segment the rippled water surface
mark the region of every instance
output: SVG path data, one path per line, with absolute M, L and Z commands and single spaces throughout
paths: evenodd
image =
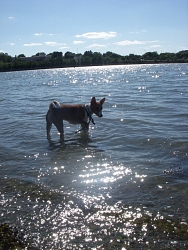
M 16 225 L 19 230 L 24 233 L 27 244 L 31 249 L 188 249 L 188 243 L 188 128 L 188 64 L 140 65 L 75 68 L 0 73 L 0 223 L 6 222 L 12 225 Z M 79 127 L 65 122 L 65 140 L 60 142 L 57 130 L 53 127 L 50 141 L 46 139 L 45 117 L 50 101 L 54 99 L 67 103 L 88 103 L 93 95 L 98 99 L 106 98 L 103 110 L 103 118 L 93 117 L 97 125 L 91 125 L 89 135 L 75 134 Z

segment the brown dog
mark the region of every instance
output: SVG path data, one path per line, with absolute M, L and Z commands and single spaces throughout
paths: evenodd
M 46 118 L 46 122 L 47 136 L 49 136 L 52 125 L 53 124 L 55 125 L 60 134 L 60 138 L 63 138 L 64 131 L 63 126 L 63 120 L 65 120 L 72 124 L 81 124 L 81 130 L 88 131 L 90 121 L 94 122 L 92 118 L 93 113 L 99 117 L 102 117 L 102 106 L 105 100 L 105 98 L 104 98 L 98 102 L 97 103 L 95 98 L 94 96 L 91 100 L 90 104 L 86 105 L 78 104 L 61 104 L 56 101 L 55 100 L 50 103 L 48 113 L 47 111 Z

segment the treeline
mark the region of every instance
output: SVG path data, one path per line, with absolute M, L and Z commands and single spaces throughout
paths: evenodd
M 188 63 L 188 50 L 184 50 L 177 53 L 162 53 L 158 54 L 157 52 L 148 52 L 142 55 L 130 54 L 126 56 L 122 56 L 118 54 L 109 51 L 105 53 L 87 51 L 83 54 L 76 54 L 68 51 L 63 56 L 63 52 L 54 52 L 47 55 L 44 53 L 38 53 L 31 57 L 27 57 L 23 54 L 17 55 L 19 56 L 12 57 L 6 53 L 0 53 L 0 71 L 26 70 L 32 69 L 55 68 L 67 67 L 88 66 L 113 65 L 139 64 L 164 63 Z

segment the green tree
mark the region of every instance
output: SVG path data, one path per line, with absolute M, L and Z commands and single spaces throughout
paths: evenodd
M 25 57 L 25 55 L 24 54 L 20 54 L 19 56 L 18 54 L 18 58 Z
M 11 62 L 12 61 L 12 57 L 10 56 L 6 53 L 0 53 L 0 61 L 1 61 L 5 63 Z
M 187 61 L 188 57 L 188 50 L 183 50 L 185 51 L 181 51 L 176 54 L 177 55 L 177 59 L 186 59 Z
M 90 49 L 90 51 L 85 51 L 83 56 L 93 57 L 93 53 Z
M 109 51 L 108 51 L 102 55 L 105 57 L 112 58 L 117 58 L 117 59 L 121 57 L 120 55 Z
M 62 52 L 53 52 L 52 54 L 52 58 L 62 58 Z
M 166 62 L 171 61 L 177 60 L 176 59 L 176 54 L 174 53 L 161 53 L 159 56 L 160 61 L 168 61 Z
M 145 59 L 150 60 L 154 60 L 158 58 L 159 56 L 157 52 L 156 51 L 154 52 L 146 52 L 142 57 Z
M 93 54 L 92 61 L 92 65 L 102 65 L 103 63 L 103 57 L 101 53 L 99 52 L 94 52 Z
M 85 66 L 91 66 L 92 64 L 92 58 L 91 57 L 86 55 L 87 56 L 83 56 L 81 61 L 82 63 L 81 64 Z
M 73 53 L 68 51 L 64 54 L 64 58 L 67 59 L 74 59 L 75 53 Z

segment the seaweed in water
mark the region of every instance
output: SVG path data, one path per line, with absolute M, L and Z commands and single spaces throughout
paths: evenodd
M 26 246 L 24 241 L 24 237 L 23 233 L 19 233 L 17 228 L 16 227 L 12 227 L 5 223 L 0 225 L 0 250 L 18 249 L 18 247 L 20 248 L 24 248 Z

